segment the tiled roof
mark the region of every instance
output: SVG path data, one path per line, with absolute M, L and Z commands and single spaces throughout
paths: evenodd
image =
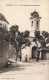
M 0 20 L 7 22 L 9 24 L 7 20 L 6 19 L 3 14 L 0 13 Z

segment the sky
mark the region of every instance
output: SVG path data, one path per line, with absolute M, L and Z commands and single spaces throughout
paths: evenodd
M 34 11 L 36 10 L 39 14 L 40 18 L 41 16 L 40 25 L 40 29 L 41 31 L 44 30 L 49 32 L 49 13 L 48 15 L 49 11 L 49 7 L 48 9 L 49 4 L 49 0 L 0 0 L 0 13 L 2 13 L 5 17 L 9 23 L 8 28 L 9 28 L 13 25 L 18 25 L 19 27 L 20 32 L 21 31 L 30 30 L 31 32 L 31 20 L 29 18 L 32 16 L 30 14 Z

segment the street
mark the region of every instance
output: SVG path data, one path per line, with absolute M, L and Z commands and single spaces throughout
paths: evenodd
M 37 60 L 33 60 L 29 62 L 21 62 L 19 61 L 11 63 L 11 65 L 10 65 L 6 68 L 1 69 L 0 72 L 0 80 L 49 80 L 48 77 L 49 79 L 49 60 L 45 60 L 41 61 L 41 60 L 38 62 L 35 61 Z

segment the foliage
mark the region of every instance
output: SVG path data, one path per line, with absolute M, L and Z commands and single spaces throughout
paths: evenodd
M 27 30 L 23 33 L 24 38 L 25 37 L 29 37 L 30 32 Z
M 46 31 L 42 31 L 42 37 L 43 35 L 46 39 L 49 35 L 49 33 Z
M 45 47 L 48 42 L 49 44 L 49 33 L 46 31 L 42 31 L 42 35 L 40 35 L 40 31 L 35 31 L 35 38 L 32 40 L 35 42 L 38 40 L 42 46 L 43 47 Z
M 46 43 L 45 45 L 45 37 L 44 39 L 42 35 L 40 35 L 40 31 L 35 31 L 35 39 L 34 37 L 33 41 L 38 44 L 37 41 L 41 43 L 40 44 L 43 46 L 41 47 L 45 47 Z
M 35 31 L 35 37 L 37 37 L 37 39 L 40 35 L 40 31 Z
M 49 37 L 47 37 L 46 42 L 47 45 L 49 42 Z
M 8 35 L 4 38 L 8 41 L 16 48 L 22 47 L 23 44 L 25 44 L 25 46 L 30 46 L 31 42 L 29 41 L 29 39 L 27 39 L 29 37 L 29 33 L 30 33 L 27 29 L 26 31 L 23 32 L 18 31 L 18 28 L 20 26 L 14 25 L 14 26 L 11 26 L 10 31 L 8 31 Z M 17 47 L 17 46 L 19 46 Z M 18 45 L 17 45 L 18 44 Z
M 45 39 L 45 44 L 49 43 L 49 33 L 46 31 L 42 31 L 42 35 Z
M 14 26 L 11 26 L 10 30 L 12 34 L 13 32 L 13 36 L 15 36 L 15 34 L 18 30 L 19 26 L 17 25 L 12 25 Z

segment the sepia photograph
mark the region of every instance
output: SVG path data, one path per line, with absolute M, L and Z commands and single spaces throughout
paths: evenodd
M 0 80 L 49 80 L 49 6 L 48 8 L 49 4 L 49 0 L 0 0 Z

